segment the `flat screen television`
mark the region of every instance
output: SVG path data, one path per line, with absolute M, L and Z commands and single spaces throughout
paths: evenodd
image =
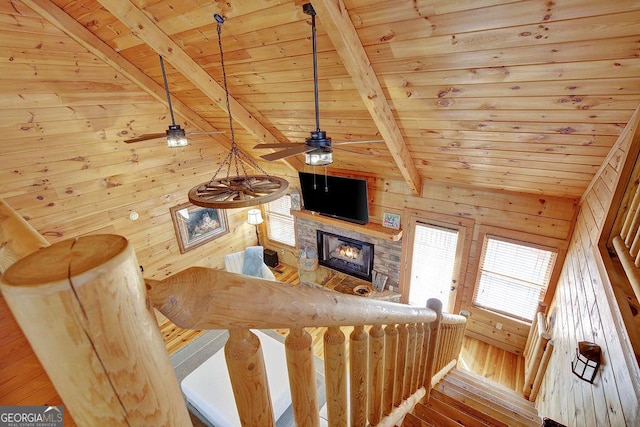
M 303 203 L 305 209 L 327 216 L 363 225 L 369 223 L 367 181 L 363 179 L 350 178 L 299 172 L 299 176 Z

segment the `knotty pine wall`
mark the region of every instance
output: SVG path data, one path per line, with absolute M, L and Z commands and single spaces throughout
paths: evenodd
M 528 324 L 476 308 L 472 304 L 475 278 L 474 274 L 482 243 L 478 230 L 482 227 L 499 227 L 507 233 L 525 232 L 550 239 L 568 240 L 571 234 L 578 204 L 573 200 L 554 197 L 543 197 L 499 191 L 457 187 L 425 180 L 423 184 L 421 197 L 413 196 L 402 182 L 382 178 L 378 178 L 343 170 L 332 173 L 348 176 L 366 178 L 368 182 L 370 205 L 370 220 L 380 223 L 384 212 L 403 214 L 404 209 L 419 210 L 449 215 L 453 218 L 466 218 L 474 221 L 473 238 L 470 259 L 462 261 L 467 263 L 458 288 L 461 309 L 469 310 L 471 315 L 468 327 L 468 335 L 511 352 L 520 354 L 524 348 L 529 330 Z M 496 323 L 502 323 L 502 330 L 496 329 Z
M 640 397 L 640 372 L 612 289 L 613 273 L 608 273 L 611 263 L 606 263 L 598 248 L 601 232 L 607 228 L 609 209 L 617 210 L 615 199 L 620 199 L 620 194 L 615 190 L 620 186 L 624 187 L 628 175 L 629 165 L 635 162 L 639 141 L 632 142 L 638 127 L 638 110 L 618 140 L 607 160 L 582 200 L 575 228 L 553 303 L 548 312 L 549 319 L 553 319 L 552 335 L 555 346 L 537 401 L 539 412 L 567 426 L 640 426 L 640 415 L 638 404 Z M 569 369 L 578 341 L 592 341 L 601 346 L 603 363 L 593 385 L 578 379 Z
M 223 255 L 256 243 L 255 229 L 246 223 L 246 209 L 227 210 L 230 233 L 187 253 L 180 254 L 168 208 L 188 201 L 187 192 L 192 187 L 211 178 L 226 150 L 214 137 L 198 137 L 186 148 L 169 150 L 162 139 L 127 145 L 122 141 L 130 137 L 133 128 L 139 133 L 163 132 L 171 121 L 167 108 L 19 2 L 0 2 L 0 48 L 2 58 L 0 65 L 0 196 L 51 243 L 91 233 L 114 233 L 124 236 L 132 243 L 146 278 L 161 278 L 194 265 L 223 268 Z M 0 405 L 29 405 L 56 404 L 60 401 L 3 300 L 0 297 Z M 263 165 L 269 172 L 279 175 L 291 172 L 279 165 Z M 192 129 L 179 114 L 175 119 L 186 129 Z M 130 221 L 129 214 L 135 211 L 140 215 L 138 221 Z

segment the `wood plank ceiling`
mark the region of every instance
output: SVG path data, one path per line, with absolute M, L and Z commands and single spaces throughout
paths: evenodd
M 384 138 L 385 143 L 348 145 L 335 150 L 332 169 L 403 180 L 415 195 L 430 181 L 572 198 L 580 198 L 640 100 L 640 1 L 620 0 L 605 2 L 601 0 L 458 0 L 316 0 L 312 3 L 317 11 L 320 125 L 336 141 Z M 227 19 L 222 30 L 225 63 L 239 147 L 256 158 L 266 152 L 252 147 L 259 142 L 302 142 L 314 128 L 313 75 L 309 17 L 302 12 L 302 0 L 259 0 L 243 1 L 179 0 L 21 0 L 26 5 L 63 30 L 161 102 L 165 102 L 158 53 L 166 58 L 169 85 L 176 108 L 194 130 L 228 130 L 214 13 L 220 13 Z M 167 123 L 158 123 L 158 129 L 138 128 L 134 117 L 124 138 L 165 129 Z M 304 167 L 302 155 L 287 160 L 298 171 Z

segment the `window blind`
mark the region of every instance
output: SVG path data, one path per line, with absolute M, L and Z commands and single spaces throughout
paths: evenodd
M 268 203 L 266 208 L 267 222 L 267 227 L 269 239 L 290 246 L 295 246 L 295 241 L 294 218 L 290 213 L 291 205 L 291 199 L 289 195 L 286 195 Z
M 486 235 L 482 250 L 474 300 L 475 305 L 526 321 L 531 321 L 536 312 L 539 301 L 543 299 L 552 272 L 556 257 L 556 252 L 523 242 L 518 242 L 494 236 Z

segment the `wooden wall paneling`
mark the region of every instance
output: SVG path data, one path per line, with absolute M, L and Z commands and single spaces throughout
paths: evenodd
M 568 425 L 632 425 L 639 420 L 637 400 L 637 365 L 626 357 L 622 344 L 629 340 L 621 336 L 619 313 L 611 290 L 606 290 L 611 284 L 600 275 L 607 270 L 598 268 L 601 262 L 597 246 L 605 218 L 604 210 L 611 206 L 613 183 L 621 182 L 622 167 L 631 138 L 626 128 L 599 173 L 593 181 L 583 199 L 565 264 L 558 286 L 554 303 L 550 312 L 555 314 L 556 321 L 553 333 L 556 347 L 549 366 L 551 374 L 545 377 L 543 387 L 544 397 L 537 403 L 540 411 Z M 603 363 L 594 385 L 588 384 L 571 375 L 567 368 L 573 357 L 578 340 L 595 341 L 603 350 Z M 560 390 L 573 390 L 566 412 L 562 407 L 562 401 L 568 398 Z

